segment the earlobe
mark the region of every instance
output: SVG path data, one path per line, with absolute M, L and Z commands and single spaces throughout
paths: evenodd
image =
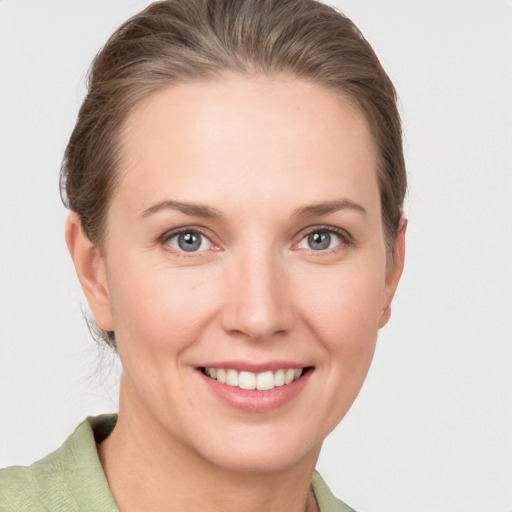
M 407 226 L 407 219 L 402 219 L 399 225 L 395 241 L 393 259 L 387 271 L 385 285 L 384 302 L 382 311 L 379 320 L 378 327 L 380 328 L 387 324 L 391 315 L 391 304 L 401 276 L 404 267 L 405 255 L 405 237 Z
M 108 331 L 114 331 L 105 268 L 105 262 L 98 248 L 93 245 L 84 232 L 81 221 L 76 212 L 70 212 L 66 221 L 65 234 L 67 246 L 74 264 L 77 275 L 87 300 L 96 324 L 102 329 Z

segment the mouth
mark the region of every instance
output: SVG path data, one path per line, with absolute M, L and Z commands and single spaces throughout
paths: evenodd
M 283 368 L 275 370 L 270 370 L 257 373 L 249 371 L 241 371 L 231 368 L 200 367 L 200 370 L 203 374 L 213 380 L 231 387 L 243 390 L 249 390 L 268 391 L 278 387 L 288 386 L 313 370 L 313 367 L 295 368 Z

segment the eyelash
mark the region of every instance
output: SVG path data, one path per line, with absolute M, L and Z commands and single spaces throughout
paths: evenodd
M 211 240 L 209 236 L 200 228 L 191 226 L 187 226 L 180 228 L 169 231 L 163 234 L 159 239 L 159 243 L 163 246 L 167 246 L 166 248 L 174 253 L 178 254 L 182 257 L 192 257 L 199 252 L 205 252 L 205 250 L 199 251 L 190 251 L 188 254 L 186 250 L 181 250 L 171 247 L 169 242 L 174 238 L 182 234 L 192 233 L 197 234 L 203 237 L 215 248 L 218 247 Z
M 354 239 L 348 232 L 342 229 L 331 226 L 323 225 L 315 225 L 307 228 L 301 232 L 299 241 L 293 246 L 298 248 L 298 245 L 309 236 L 315 233 L 326 233 L 333 234 L 340 239 L 340 243 L 336 247 L 323 250 L 319 250 L 309 249 L 310 251 L 319 255 L 334 254 L 345 248 L 350 247 L 354 245 Z
M 305 229 L 299 235 L 299 241 L 293 244 L 293 248 L 301 249 L 298 246 L 303 240 L 314 233 L 326 233 L 333 234 L 342 241 L 335 247 L 330 249 L 320 250 L 309 249 L 310 251 L 319 255 L 339 252 L 343 248 L 349 247 L 354 245 L 354 239 L 349 233 L 342 229 L 331 226 L 321 225 L 316 225 Z M 192 257 L 198 253 L 205 252 L 209 249 L 198 251 L 191 251 L 189 252 L 170 247 L 169 241 L 178 236 L 185 233 L 193 233 L 198 234 L 203 237 L 213 246 L 214 250 L 219 250 L 215 243 L 211 241 L 210 237 L 200 228 L 192 226 L 184 226 L 184 227 L 172 230 L 165 233 L 157 240 L 163 246 L 167 246 L 168 249 L 178 254 L 182 257 Z

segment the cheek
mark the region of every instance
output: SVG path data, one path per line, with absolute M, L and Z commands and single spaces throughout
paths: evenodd
M 317 376 L 321 378 L 322 395 L 311 401 L 310 411 L 312 416 L 323 418 L 320 434 L 325 437 L 341 420 L 348 411 L 359 392 L 365 379 L 373 357 L 378 331 L 378 320 L 380 316 L 385 276 L 384 265 L 379 262 L 369 265 L 343 265 L 306 273 L 300 281 L 301 285 L 297 296 L 301 302 L 298 306 L 304 323 L 320 345 L 321 351 L 318 360 L 322 362 Z
M 360 349 L 376 338 L 383 298 L 384 278 L 384 272 L 378 265 L 358 266 L 348 266 L 315 273 L 305 280 L 299 295 L 302 304 L 301 308 L 308 324 L 317 332 L 329 350 L 337 351 L 343 349 L 348 356 L 353 351 L 355 356 Z
M 179 352 L 197 339 L 204 325 L 208 321 L 216 307 L 214 288 L 217 281 L 214 274 L 205 279 L 202 272 L 196 269 L 173 271 L 168 269 L 146 268 L 141 271 L 128 273 L 124 272 L 113 278 L 111 284 L 111 300 L 116 336 L 120 350 L 130 344 L 132 350 L 152 352 L 167 351 Z M 126 280 L 126 274 L 131 277 Z

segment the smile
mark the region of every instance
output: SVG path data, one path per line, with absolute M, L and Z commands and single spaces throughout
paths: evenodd
M 245 390 L 253 390 L 266 391 L 274 389 L 276 387 L 286 386 L 301 377 L 305 369 L 295 369 L 291 368 L 285 369 L 279 369 L 275 371 L 265 371 L 260 373 L 256 373 L 248 371 L 239 371 L 232 369 L 205 367 L 201 371 L 210 378 L 228 386 Z

